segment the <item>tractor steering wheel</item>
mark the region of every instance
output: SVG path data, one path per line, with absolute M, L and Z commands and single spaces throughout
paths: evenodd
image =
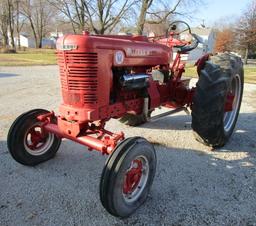
M 187 31 L 188 31 L 189 34 L 191 34 L 191 29 L 189 25 L 187 25 L 189 24 L 183 21 L 179 20 L 177 21 L 175 21 L 170 24 L 167 32 L 170 33 L 174 33 L 175 35 L 179 35 Z
M 177 44 L 172 46 L 180 49 L 179 52 L 181 53 L 185 53 L 190 51 L 196 48 L 200 42 L 201 42 L 199 37 L 195 34 L 194 35 L 191 31 L 191 29 L 187 22 L 181 21 L 173 21 L 169 26 L 168 31 L 168 35 L 173 39 L 174 39 L 178 40 Z

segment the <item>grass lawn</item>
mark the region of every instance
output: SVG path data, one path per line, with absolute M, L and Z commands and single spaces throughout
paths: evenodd
M 244 78 L 246 83 L 252 83 L 256 84 L 256 65 L 252 66 L 246 65 L 244 65 Z M 196 67 L 195 67 L 192 65 L 187 65 L 186 68 L 185 76 L 188 77 L 197 77 Z
M 12 54 L 7 53 L 9 54 L 0 53 L 0 66 L 23 66 L 42 65 L 51 65 L 56 64 L 55 50 L 49 49 L 28 49 L 24 51 L 18 51 L 18 53 Z
M 244 66 L 244 70 L 245 82 L 249 83 L 253 83 L 256 84 L 256 64 L 254 67 L 246 66 Z

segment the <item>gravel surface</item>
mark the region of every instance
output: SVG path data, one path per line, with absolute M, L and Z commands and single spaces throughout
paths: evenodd
M 136 128 L 132 128 L 122 125 L 116 120 L 111 120 L 107 127 L 115 131 L 124 131 L 127 136 L 142 135 L 155 144 L 158 161 L 157 171 L 150 196 L 145 204 L 130 218 L 122 220 L 111 216 L 105 211 L 100 202 L 98 190 L 101 172 L 106 158 L 101 156 L 98 152 L 88 152 L 83 146 L 64 140 L 55 158 L 35 167 L 27 167 L 19 164 L 13 160 L 7 150 L 6 143 L 6 135 L 11 124 L 18 115 L 33 108 L 43 108 L 56 110 L 61 99 L 59 93 L 58 71 L 56 66 L 36 66 L 34 67 L 0 67 L 0 191 L 0 225 L 59 225 L 193 225 L 256 225 L 256 102 L 256 86 L 246 84 L 241 112 L 235 132 L 230 141 L 224 148 L 213 151 L 194 140 L 191 128 L 191 118 L 184 113 L 180 113 Z

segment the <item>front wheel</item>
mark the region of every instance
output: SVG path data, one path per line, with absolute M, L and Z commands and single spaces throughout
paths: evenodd
M 129 138 L 118 145 L 112 154 L 108 158 L 102 173 L 100 187 L 100 196 L 102 204 L 109 213 L 118 217 L 127 217 L 132 214 L 135 210 L 143 204 L 147 197 L 152 184 L 156 169 L 156 156 L 154 147 L 147 141 L 143 138 L 137 137 Z
M 205 67 L 201 70 L 199 80 L 197 84 L 195 94 L 193 98 L 192 113 L 192 127 L 195 133 L 197 140 L 207 145 L 214 147 L 220 147 L 226 144 L 232 133 L 235 127 L 239 112 L 242 99 L 244 78 L 243 65 L 241 59 L 233 54 L 224 53 L 211 57 L 210 61 L 206 62 Z
M 43 130 L 42 123 L 36 118 L 40 115 L 45 114 L 50 112 L 43 109 L 34 109 L 23 114 L 18 117 L 14 122 L 10 128 L 8 134 L 7 139 L 7 143 L 9 151 L 13 158 L 18 162 L 25 165 L 33 166 L 53 158 L 58 150 L 61 143 L 61 139 L 55 135 L 47 132 Z

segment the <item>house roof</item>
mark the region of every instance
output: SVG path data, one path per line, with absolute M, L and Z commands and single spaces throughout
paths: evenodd
M 208 35 L 212 32 L 212 28 L 195 27 L 193 28 L 191 28 L 191 32 L 196 34 L 200 36 L 210 36 Z
M 22 32 L 20 35 L 27 38 L 32 38 L 32 36 L 27 33 Z

